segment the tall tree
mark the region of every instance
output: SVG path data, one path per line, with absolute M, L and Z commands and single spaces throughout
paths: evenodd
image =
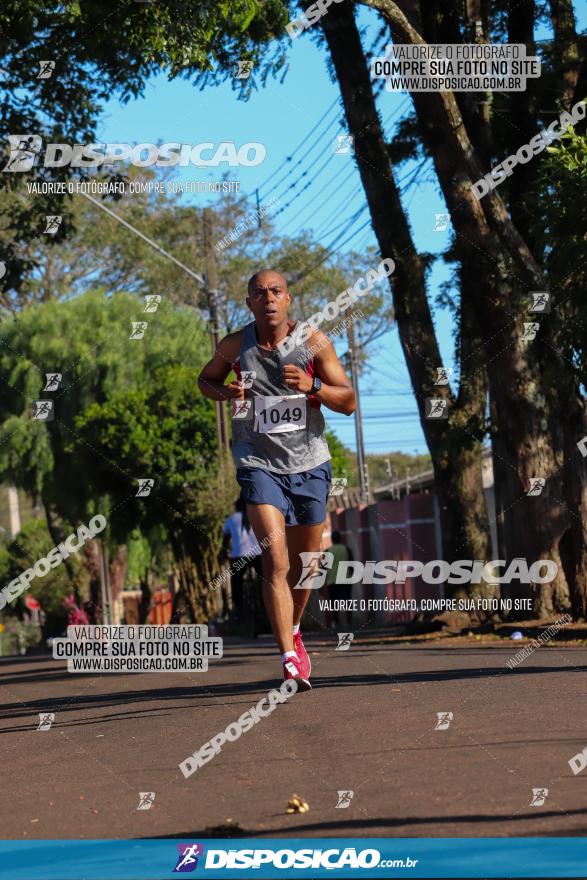
M 12 321 L 0 324 L 0 367 L 4 380 L 0 385 L 0 478 L 41 495 L 50 516 L 68 532 L 98 512 L 106 516 L 112 558 L 137 526 L 144 526 L 145 534 L 161 523 L 166 527 L 189 607 L 201 621 L 217 599 L 208 588 L 214 575 L 223 519 L 235 492 L 233 474 L 217 460 L 214 408 L 197 391 L 195 378 L 207 356 L 205 329 L 193 314 L 163 301 L 155 314 L 142 315 L 142 301 L 123 292 L 112 298 L 93 291 L 66 303 L 51 302 L 28 308 Z M 48 398 L 53 404 L 51 419 L 32 419 L 33 401 Z M 59 387 L 51 392 L 44 389 L 47 373 L 60 374 Z M 133 321 L 142 325 L 145 318 L 144 336 L 132 337 Z M 141 480 L 153 480 L 146 495 L 138 494 Z
M 507 558 L 522 554 L 528 559 L 551 558 L 560 566 L 554 585 L 555 602 L 564 603 L 568 592 L 558 544 L 568 527 L 568 514 L 565 508 L 557 439 L 556 416 L 546 391 L 540 346 L 525 340 L 524 323 L 528 322 L 527 291 L 544 288 L 544 274 L 528 243 L 515 225 L 499 192 L 490 192 L 480 203 L 470 185 L 483 175 L 482 164 L 467 129 L 456 98 L 452 93 L 413 93 L 412 98 L 425 141 L 433 157 L 438 178 L 458 236 L 458 245 L 464 255 L 468 243 L 478 251 L 480 288 L 472 304 L 484 333 L 484 347 L 494 421 L 493 430 L 494 453 L 505 467 L 496 467 L 498 496 L 503 520 L 502 534 Z M 399 3 L 388 0 L 364 0 L 364 4 L 379 10 L 390 25 L 390 31 L 397 41 L 423 46 L 425 40 L 406 16 Z M 539 592 L 538 610 L 543 613 L 552 612 L 553 588 L 547 587 Z M 535 477 L 545 480 L 541 495 L 527 496 Z M 495 351 L 495 338 L 500 340 L 499 351 Z
M 352 6 L 346 3 L 332 7 L 321 23 L 341 93 L 349 130 L 354 139 L 354 150 L 381 253 L 394 259 L 397 267 L 391 279 L 398 330 L 424 432 L 433 464 L 442 517 L 444 551 L 448 558 L 486 558 L 488 547 L 488 528 L 481 478 L 481 444 L 485 429 L 485 371 L 480 355 L 478 330 L 471 310 L 462 313 L 461 320 L 460 362 L 467 367 L 467 381 L 461 382 L 458 395 L 454 396 L 449 385 L 435 386 L 437 370 L 443 366 L 426 292 L 426 260 L 417 253 L 395 179 L 376 106 L 367 66 Z M 426 400 L 439 397 L 448 403 L 449 417 L 447 422 L 426 418 Z

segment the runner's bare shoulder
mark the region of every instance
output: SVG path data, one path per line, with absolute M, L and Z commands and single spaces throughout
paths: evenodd
M 240 329 L 228 334 L 219 342 L 217 349 L 217 354 L 228 361 L 232 366 L 239 358 L 244 332 L 244 328 Z
M 315 329 L 305 343 L 314 357 L 318 355 L 329 347 L 333 347 L 329 338 L 322 330 Z
M 211 360 L 205 365 L 200 374 L 200 380 L 217 381 L 223 382 L 233 369 L 235 363 L 239 358 L 242 339 L 242 330 L 227 334 L 218 344 Z

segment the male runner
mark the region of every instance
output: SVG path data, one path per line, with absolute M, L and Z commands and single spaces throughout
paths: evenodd
M 247 505 L 247 514 L 262 551 L 264 602 L 281 655 L 285 679 L 295 679 L 299 690 L 310 690 L 311 664 L 300 633 L 300 623 L 311 589 L 294 589 L 302 572 L 300 552 L 319 552 L 331 477 L 330 455 L 324 435 L 325 424 L 320 409 L 322 404 L 334 411 L 349 415 L 356 409 L 355 395 L 331 343 L 321 331 L 314 331 L 306 341 L 281 354 L 277 346 L 296 329 L 296 322 L 287 318 L 291 298 L 285 278 L 274 270 L 261 270 L 249 280 L 246 302 L 255 320 L 221 340 L 211 361 L 203 368 L 197 384 L 204 395 L 213 400 L 248 401 L 233 404 L 233 452 L 241 494 Z M 231 370 L 235 372 L 238 380 L 224 384 Z M 245 382 L 241 377 L 244 372 L 250 373 Z

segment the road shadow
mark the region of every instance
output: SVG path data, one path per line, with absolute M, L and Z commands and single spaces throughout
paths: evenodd
M 214 675 L 221 674 L 223 667 L 240 665 L 231 682 L 214 683 L 205 681 L 170 687 L 164 685 L 102 693 L 89 692 L 61 697 L 47 696 L 18 699 L 0 704 L 0 722 L 26 717 L 35 712 L 75 712 L 124 707 L 126 717 L 157 712 L 169 704 L 175 710 L 190 710 L 196 705 L 200 708 L 211 705 L 228 706 L 255 703 L 271 689 L 280 686 L 280 679 L 273 677 L 242 682 L 243 666 L 229 657 L 213 665 Z M 402 685 L 434 682 L 473 681 L 504 676 L 538 676 L 555 673 L 583 673 L 586 666 L 565 664 L 536 666 L 524 663 L 514 669 L 503 666 L 426 670 L 402 672 L 376 672 L 325 676 L 315 675 L 312 679 L 314 689 Z M 0 685 L 38 684 L 49 686 L 57 681 L 70 680 L 76 689 L 104 682 L 104 675 L 84 675 L 74 681 L 71 674 L 56 668 L 56 661 L 36 657 L 28 662 L 37 664 L 14 675 L 2 674 L 0 663 Z M 122 677 L 111 675 L 112 685 L 127 683 L 132 673 L 125 673 Z M 150 709 L 139 709 L 138 704 L 149 703 L 158 704 Z M 72 722 L 73 723 L 99 723 L 101 718 Z M 17 665 L 27 666 L 27 659 L 23 658 Z M 300 698 L 312 700 L 312 692 Z M 137 709 L 128 711 L 131 704 L 136 704 Z M 136 673 L 137 679 L 148 673 Z M 182 701 L 190 701 L 183 705 L 176 705 Z M 12 728 L 0 732 L 14 732 Z
M 425 835 L 411 834 L 406 836 L 416 837 L 447 836 L 445 825 L 473 825 L 478 823 L 501 824 L 525 822 L 531 820 L 562 817 L 562 811 L 542 811 L 512 815 L 488 814 L 475 814 L 423 817 L 409 817 L 353 818 L 283 826 L 277 828 L 248 830 L 238 825 L 227 824 L 155 836 L 150 839 L 194 839 L 210 837 L 226 838 L 251 837 L 297 837 L 305 835 L 343 837 L 367 836 L 357 833 L 370 828 L 373 837 L 380 836 L 376 834 L 376 830 L 383 832 L 401 828 L 425 828 L 432 825 L 443 825 L 442 832 L 432 836 L 428 830 Z M 565 829 L 559 834 L 549 831 L 549 836 L 559 837 L 576 836 L 584 836 L 585 829 Z M 533 833 L 530 829 L 521 834 L 516 828 L 516 832 L 506 836 L 543 836 L 545 831 Z M 587 815 L 587 809 L 564 810 L 565 815 Z M 468 837 L 473 835 L 466 833 L 462 837 Z

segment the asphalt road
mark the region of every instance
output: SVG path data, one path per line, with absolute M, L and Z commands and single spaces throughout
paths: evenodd
M 335 651 L 336 638 L 307 638 L 314 666 L 313 692 L 298 694 L 234 742 L 227 742 L 220 754 L 186 780 L 177 764 L 250 708 L 279 681 L 279 664 L 269 638 L 249 643 L 228 641 L 224 657 L 204 673 L 72 675 L 62 663 L 43 657 L 0 659 L 2 760 L 0 806 L 4 838 L 27 839 L 55 838 L 253 836 L 480 836 L 585 835 L 587 831 L 587 769 L 575 776 L 567 761 L 587 746 L 586 650 L 541 648 L 512 672 L 504 664 L 521 646 L 467 646 L 354 643 L 349 651 Z M 309 803 L 309 813 L 286 814 L 287 801 L 296 792 Z M 139 792 L 156 792 L 151 809 L 138 811 Z M 549 789 L 542 806 L 530 806 L 533 788 Z M 37 730 L 40 713 L 56 713 L 50 730 Z M 448 729 L 436 729 L 438 712 L 453 712 Z M 348 808 L 337 807 L 339 790 L 355 792 Z

